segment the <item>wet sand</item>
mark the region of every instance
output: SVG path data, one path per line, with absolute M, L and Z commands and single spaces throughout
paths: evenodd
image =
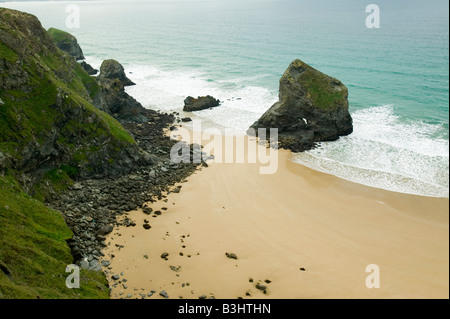
M 395 193 L 355 184 L 330 175 L 314 171 L 289 161 L 290 152 L 281 149 L 278 153 L 278 171 L 271 175 L 260 175 L 258 164 L 225 164 L 211 163 L 208 168 L 202 168 L 183 183 L 180 193 L 170 193 L 165 199 L 149 205 L 155 211 L 162 211 L 159 217 L 148 216 L 141 211 L 129 212 L 128 217 L 137 223 L 136 227 L 117 227 L 107 238 L 108 246 L 104 251 L 106 260 L 112 260 L 109 269 L 104 267 L 113 288 L 111 298 L 139 298 L 144 294 L 146 298 L 161 299 L 160 292 L 165 290 L 170 298 L 196 299 L 202 296 L 220 298 L 348 298 L 449 298 L 449 200 L 445 198 L 432 198 Z M 376 264 L 379 268 L 380 288 L 366 288 L 366 277 L 372 274 L 365 271 L 369 264 Z M 143 229 L 144 219 L 148 219 L 151 229 Z M 267 287 L 264 292 L 256 288 L 258 282 Z M 122 273 L 119 280 L 112 280 L 110 276 Z M 227 258 L 226 253 L 234 253 L 238 259 Z M 166 260 L 160 257 L 164 252 L 169 254 Z M 149 298 L 148 293 L 153 290 L 157 292 Z

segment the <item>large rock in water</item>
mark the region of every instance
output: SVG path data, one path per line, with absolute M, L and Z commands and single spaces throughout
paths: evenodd
M 112 59 L 104 60 L 100 68 L 100 74 L 98 77 L 99 82 L 100 81 L 104 81 L 102 80 L 107 79 L 113 80 L 118 79 L 123 85 L 124 86 L 128 86 L 135 85 L 135 83 L 130 80 L 125 74 L 123 66 L 117 61 Z
M 189 112 L 203 110 L 203 109 L 207 109 L 212 107 L 216 107 L 220 105 L 220 100 L 216 99 L 211 96 L 207 95 L 208 96 L 199 97 L 196 99 L 190 96 L 185 99 L 184 102 L 184 106 L 183 111 Z
M 47 32 L 49 33 L 58 48 L 72 56 L 77 60 L 84 60 L 85 58 L 82 50 L 78 43 L 77 39 L 71 34 L 61 30 L 54 28 L 50 28 Z
M 313 148 L 316 142 L 337 140 L 341 136 L 350 134 L 353 130 L 352 119 L 348 110 L 348 90 L 342 82 L 317 70 L 297 59 L 293 61 L 280 79 L 279 94 L 279 100 L 254 123 L 247 132 L 251 135 L 260 128 L 278 128 L 280 147 L 286 148 L 296 152 L 300 152 Z

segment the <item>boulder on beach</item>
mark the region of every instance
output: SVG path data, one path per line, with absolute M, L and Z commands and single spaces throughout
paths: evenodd
M 219 106 L 220 104 L 220 100 L 216 99 L 213 97 L 209 95 L 205 96 L 204 96 L 196 98 L 189 96 L 184 100 L 184 106 L 183 111 L 188 112 L 198 111 L 201 110 Z
M 47 32 L 52 38 L 58 48 L 67 53 L 73 57 L 77 60 L 84 60 L 85 58 L 82 50 L 78 43 L 77 39 L 71 34 L 61 30 L 54 28 L 50 28 Z
M 313 148 L 316 142 L 337 140 L 341 136 L 350 134 L 353 130 L 352 119 L 348 109 L 348 90 L 342 82 L 319 71 L 298 59 L 293 61 L 280 79 L 279 92 L 279 100 L 252 125 L 247 132 L 250 135 L 258 135 L 258 128 L 277 128 L 280 147 L 286 148 L 296 152 L 300 152 Z

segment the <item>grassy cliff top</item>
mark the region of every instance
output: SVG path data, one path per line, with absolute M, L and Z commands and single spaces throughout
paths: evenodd
M 55 28 L 51 28 L 46 32 L 52 37 L 55 42 L 69 42 L 76 41 L 76 39 L 74 36 L 67 32 Z
M 348 90 L 340 81 L 321 72 L 302 61 L 298 59 L 293 61 L 285 72 L 280 80 L 280 91 L 285 87 L 285 83 L 289 83 L 289 88 L 294 88 L 305 92 L 307 98 L 311 101 L 314 106 L 324 110 L 333 110 L 344 105 L 347 105 Z

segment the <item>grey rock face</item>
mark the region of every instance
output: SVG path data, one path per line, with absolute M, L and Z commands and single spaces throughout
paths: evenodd
M 352 119 L 348 110 L 348 91 L 343 83 L 313 68 L 300 60 L 295 60 L 290 65 L 280 80 L 279 100 L 254 123 L 248 131 L 248 135 L 254 135 L 258 128 L 278 128 L 280 146 L 295 151 L 304 151 L 314 147 L 315 142 L 336 140 L 341 136 L 350 134 L 353 130 Z
M 82 50 L 78 43 L 77 39 L 72 35 L 66 32 L 52 28 L 49 28 L 48 32 L 55 42 L 59 49 L 67 53 L 73 57 L 77 60 L 84 60 L 85 58 Z
M 112 59 L 104 60 L 100 68 L 100 73 L 97 79 L 101 82 L 106 79 L 112 80 L 116 80 L 117 79 L 121 82 L 123 86 L 128 86 L 135 85 L 135 83 L 130 80 L 125 74 L 124 68 L 118 61 Z
M 104 60 L 100 69 L 100 74 L 97 78 L 97 82 L 101 88 L 94 98 L 93 104 L 100 109 L 110 114 L 123 123 L 124 122 L 145 123 L 149 121 L 148 117 L 144 115 L 144 107 L 132 97 L 126 93 L 124 87 L 128 85 L 134 85 L 134 83 L 126 77 L 123 66 L 118 62 L 114 60 Z
M 83 69 L 90 75 L 96 75 L 98 72 L 99 71 L 95 69 L 89 64 L 84 61 L 82 61 L 81 64 L 80 64 Z

